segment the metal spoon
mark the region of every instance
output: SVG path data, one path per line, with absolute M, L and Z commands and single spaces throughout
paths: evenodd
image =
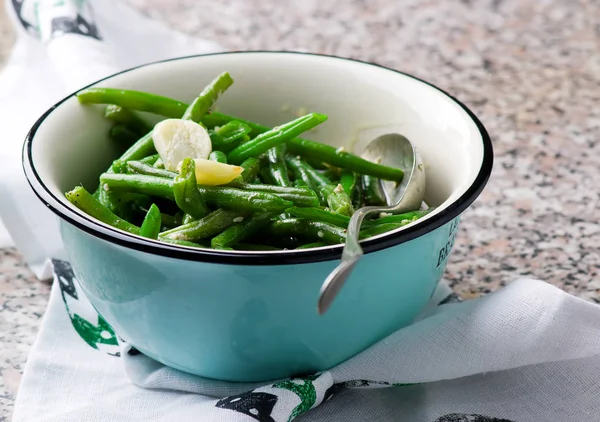
M 400 213 L 418 209 L 424 199 L 426 178 L 422 159 L 410 141 L 402 135 L 390 133 L 378 137 L 370 142 L 362 156 L 367 160 L 380 163 L 388 166 L 400 168 L 404 171 L 404 177 L 401 183 L 386 181 L 381 182 L 388 206 L 368 206 L 357 209 L 351 218 L 347 231 L 345 244 L 340 264 L 333 270 L 324 282 L 321 288 L 317 308 L 318 315 L 324 314 L 329 308 L 359 259 L 363 254 L 358 238 L 362 221 L 368 214 L 385 212 L 390 213 Z

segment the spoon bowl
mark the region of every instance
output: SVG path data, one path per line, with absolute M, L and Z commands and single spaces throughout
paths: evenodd
M 363 253 L 358 238 L 362 222 L 366 216 L 377 212 L 398 213 L 419 209 L 425 195 L 426 177 L 423 161 L 420 155 L 412 143 L 402 135 L 394 133 L 388 133 L 380 136 L 370 142 L 362 155 L 367 160 L 402 169 L 404 173 L 403 180 L 399 183 L 392 181 L 381 181 L 381 187 L 386 198 L 387 206 L 366 206 L 355 211 L 348 226 L 345 243 L 340 264 L 333 270 L 321 286 L 317 307 L 318 314 L 323 315 L 329 308 Z

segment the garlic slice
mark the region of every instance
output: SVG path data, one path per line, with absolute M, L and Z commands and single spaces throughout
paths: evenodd
M 199 124 L 189 120 L 173 119 L 167 119 L 157 123 L 154 127 L 152 136 L 155 147 L 161 158 L 166 169 L 176 171 L 182 160 L 189 157 L 196 159 L 206 159 L 212 150 L 212 146 L 209 134 L 204 127 Z

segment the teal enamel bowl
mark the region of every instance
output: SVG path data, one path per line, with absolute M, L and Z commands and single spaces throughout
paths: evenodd
M 236 81 L 219 102 L 220 111 L 271 126 L 294 118 L 298 111 L 306 110 L 328 114 L 329 121 L 304 136 L 360 153 L 365 140 L 377 134 L 380 127 L 401 132 L 416 145 L 424 159 L 427 176 L 426 202 L 437 209 L 422 219 L 397 230 L 362 242 L 365 254 L 328 313 L 319 317 L 315 308 L 321 283 L 340 259 L 342 245 L 297 251 L 250 252 L 195 249 L 166 244 L 129 234 L 106 225 L 77 210 L 64 197 L 64 193 L 80 183 L 93 191 L 99 174 L 119 155 L 107 137 L 109 126 L 98 106 L 82 106 L 72 94 L 47 111 L 32 128 L 24 145 L 24 171 L 36 195 L 58 216 L 64 245 L 82 289 L 98 311 L 122 338 L 150 357 L 177 369 L 209 378 L 233 381 L 263 381 L 326 369 L 343 362 L 398 329 L 410 324 L 426 305 L 441 278 L 456 235 L 460 216 L 481 192 L 491 172 L 493 158 L 491 141 L 482 124 L 463 104 L 441 90 L 410 75 L 368 63 L 328 56 L 282 52 L 242 52 L 187 57 L 149 64 L 112 75 L 91 85 L 148 91 L 189 102 L 216 74 L 228 70 Z

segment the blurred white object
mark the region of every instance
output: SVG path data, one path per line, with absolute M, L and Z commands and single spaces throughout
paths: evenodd
M 63 0 L 6 0 L 5 5 L 17 31 L 18 37 L 9 61 L 0 74 L 0 115 L 11 117 L 3 120 L 3 135 L 0 139 L 0 218 L 15 245 L 25 257 L 27 264 L 41 278 L 44 262 L 48 257 L 61 258 L 63 254 L 56 218 L 34 196 L 25 179 L 21 164 L 21 148 L 27 132 L 41 114 L 66 95 L 96 80 L 121 70 L 149 62 L 181 56 L 222 51 L 221 47 L 210 41 L 190 37 L 175 31 L 160 23 L 146 18 L 120 2 L 111 0 Z M 0 222 L 0 246 L 11 245 L 10 240 Z

